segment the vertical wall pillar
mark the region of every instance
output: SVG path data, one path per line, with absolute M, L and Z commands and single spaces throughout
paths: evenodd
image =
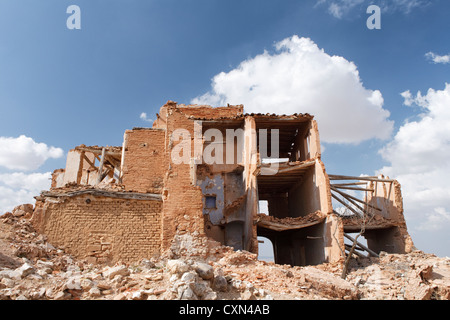
M 244 172 L 243 172 L 245 183 L 245 189 L 247 194 L 246 209 L 246 215 L 244 229 L 244 235 L 245 249 L 252 252 L 258 253 L 257 228 L 253 223 L 253 222 L 257 215 L 258 205 L 257 179 L 255 173 L 258 163 L 257 139 L 255 118 L 248 116 L 245 118 L 244 129 Z
M 64 177 L 64 181 L 63 183 L 64 185 L 68 183 L 75 183 L 79 185 L 82 174 L 83 163 L 82 158 L 82 154 L 78 151 L 74 150 L 70 150 L 68 153 L 66 161 L 66 167 Z

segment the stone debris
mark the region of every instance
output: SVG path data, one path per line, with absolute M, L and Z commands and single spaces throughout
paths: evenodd
M 367 299 L 420 300 L 450 300 L 450 259 L 437 257 L 417 250 L 408 254 L 380 254 L 380 258 L 360 258 L 352 260 L 349 272 L 345 280 L 340 277 L 342 265 L 337 263 L 303 267 L 277 264 L 258 260 L 255 254 L 245 251 L 234 251 L 230 248 L 198 236 L 184 234 L 177 236 L 171 249 L 157 257 L 153 257 L 134 264 L 117 263 L 113 265 L 92 264 L 85 260 L 77 260 L 62 249 L 47 243 L 45 236 L 36 233 L 23 215 L 18 216 L 11 214 L 0 216 L 0 300 L 216 300 L 267 300 L 322 299 L 345 300 Z

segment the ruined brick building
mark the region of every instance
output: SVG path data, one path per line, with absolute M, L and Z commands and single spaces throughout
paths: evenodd
M 243 106 L 212 107 L 195 105 L 185 106 L 170 101 L 162 107 L 152 128 L 136 128 L 125 131 L 123 145 L 114 147 L 78 146 L 68 152 L 66 168 L 54 170 L 51 189 L 38 195 L 32 221 L 37 230 L 47 235 L 50 242 L 63 247 L 74 256 L 98 263 L 113 263 L 118 260 L 129 262 L 151 257 L 169 248 L 175 235 L 184 233 L 206 236 L 235 249 L 258 253 L 258 237 L 266 237 L 273 245 L 275 262 L 282 264 L 309 265 L 342 260 L 347 246 L 343 239 L 362 230 L 368 245 L 358 244 L 357 253 L 375 255 L 381 251 L 400 253 L 411 251 L 412 242 L 408 234 L 403 214 L 401 190 L 397 181 L 382 177 L 353 177 L 328 175 L 322 162 L 318 126 L 310 114 L 279 115 L 257 114 L 243 114 Z M 268 204 L 268 214 L 260 214 L 259 207 L 263 200 Z

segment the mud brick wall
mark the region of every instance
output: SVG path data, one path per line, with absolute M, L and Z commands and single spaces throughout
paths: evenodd
M 208 106 L 188 106 L 178 105 L 178 109 L 184 114 L 195 118 L 214 119 L 241 116 L 243 113 L 243 106 L 241 105 L 236 106 L 220 107 L 215 107 L 215 108 Z
M 89 195 L 80 195 L 80 196 L 61 198 L 57 201 L 46 199 L 37 206 L 32 221 L 35 228 L 40 232 L 48 236 L 49 242 L 56 246 L 64 248 L 66 252 L 78 258 L 86 259 L 91 263 L 108 263 L 113 264 L 119 261 L 127 263 L 135 262 L 151 257 L 155 254 L 159 254 L 161 245 L 161 217 L 162 201 L 152 200 L 135 200 L 104 197 Z
M 168 109 L 168 115 L 167 130 L 168 136 L 166 150 L 166 157 L 171 161 L 164 183 L 163 199 L 164 203 L 163 209 L 162 234 L 163 238 L 162 243 L 162 250 L 169 249 L 172 240 L 176 234 L 189 233 L 196 232 L 201 235 L 204 235 L 204 226 L 202 193 L 200 187 L 196 186 L 191 183 L 191 167 L 189 163 L 174 164 L 171 160 L 171 152 L 178 143 L 171 141 L 171 136 L 174 130 L 181 128 L 188 130 L 192 139 L 191 152 L 191 156 L 193 156 L 194 150 L 194 121 L 189 119 L 178 109 L 173 107 Z
M 146 193 L 161 193 L 163 186 L 163 180 L 167 165 L 165 158 L 165 130 L 145 128 L 145 129 L 126 130 L 124 140 L 125 152 L 122 169 L 122 182 L 127 191 Z

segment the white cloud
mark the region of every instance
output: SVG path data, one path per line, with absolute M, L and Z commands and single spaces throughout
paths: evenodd
M 355 143 L 374 138 L 385 139 L 389 138 L 393 128 L 393 122 L 389 120 L 390 113 L 383 108 L 383 98 L 380 91 L 367 89 L 362 84 L 356 65 L 340 56 L 332 56 L 324 52 L 311 39 L 294 36 L 275 43 L 276 53 L 272 55 L 266 52 L 243 62 L 236 68 L 227 73 L 221 72 L 213 78 L 211 91 L 193 99 L 192 103 L 217 106 L 229 104 L 244 104 L 245 112 L 286 114 L 301 113 L 309 113 L 315 116 L 319 126 L 322 141 L 334 143 Z
M 434 211 L 426 214 L 426 220 L 423 224 L 418 227 L 418 230 L 435 231 L 437 231 L 442 230 L 443 226 L 447 226 L 450 225 L 450 212 L 448 212 L 445 208 L 441 207 L 436 207 L 438 208 L 434 208 Z
M 446 64 L 450 63 L 450 54 L 441 56 L 442 55 L 438 55 L 432 52 L 429 52 L 425 54 L 425 57 L 433 62 L 433 63 L 437 64 L 439 63 Z
M 153 120 L 148 118 L 147 117 L 147 113 L 143 112 L 142 112 L 140 116 L 140 119 L 147 122 L 153 122 Z
M 51 158 L 59 158 L 63 156 L 63 149 L 48 146 L 44 143 L 37 143 L 31 138 L 22 135 L 16 138 L 10 137 L 0 137 L 0 166 L 4 167 L 11 170 L 27 171 L 36 170 L 47 160 Z M 34 196 L 39 195 L 40 191 L 49 189 L 51 184 L 51 172 L 41 173 L 34 173 L 15 172 L 11 173 L 0 173 L 0 214 L 11 210 L 16 206 L 25 203 L 30 203 L 34 204 Z
M 426 95 L 422 96 L 419 91 L 415 98 L 409 93 L 403 93 L 406 105 L 419 104 L 424 110 L 419 120 L 405 123 L 401 126 L 393 140 L 380 150 L 381 156 L 391 164 L 383 168 L 379 171 L 398 180 L 402 185 L 402 191 L 404 199 L 405 215 L 417 223 L 416 230 L 434 230 L 439 229 L 443 230 L 450 228 L 450 221 L 449 217 L 450 207 L 450 164 L 450 83 L 442 90 L 429 89 Z
M 23 171 L 36 170 L 49 158 L 59 158 L 63 156 L 63 150 L 59 148 L 49 147 L 44 143 L 37 143 L 31 138 L 22 135 L 17 138 L 9 137 L 0 137 L 0 166 L 2 166 L 12 170 L 19 170 Z
M 328 8 L 328 12 L 335 17 L 339 19 L 340 19 L 352 9 L 356 6 L 359 5 L 365 1 L 363 0 L 341 0 L 339 1 L 334 1 L 330 4 Z
M 404 103 L 403 104 L 410 107 L 413 105 L 416 105 L 425 108 L 427 108 L 428 102 L 426 101 L 426 97 L 422 96 L 422 94 L 419 90 L 415 98 L 411 93 L 410 90 L 405 91 L 400 94 L 404 99 Z
M 354 13 L 357 7 L 360 14 L 365 14 L 366 10 L 369 5 L 378 5 L 384 13 L 390 13 L 401 12 L 405 14 L 409 14 L 413 9 L 427 5 L 431 3 L 430 1 L 420 0 L 388 0 L 390 1 L 382 0 L 318 0 L 315 6 L 325 4 L 328 6 L 328 12 L 333 16 L 338 19 L 342 19 L 344 17 Z
M 35 204 L 34 196 L 39 195 L 42 190 L 49 190 L 51 183 L 51 175 L 50 171 L 45 173 L 33 173 L 29 174 L 21 173 L 16 173 L 0 174 L 0 215 L 8 211 L 10 211 L 19 204 L 28 203 Z
M 427 5 L 431 3 L 430 1 L 418 0 L 392 0 L 388 1 L 380 1 L 380 5 L 383 9 L 385 11 L 395 12 L 396 11 L 400 11 L 406 14 L 408 14 L 415 8 L 416 8 Z

